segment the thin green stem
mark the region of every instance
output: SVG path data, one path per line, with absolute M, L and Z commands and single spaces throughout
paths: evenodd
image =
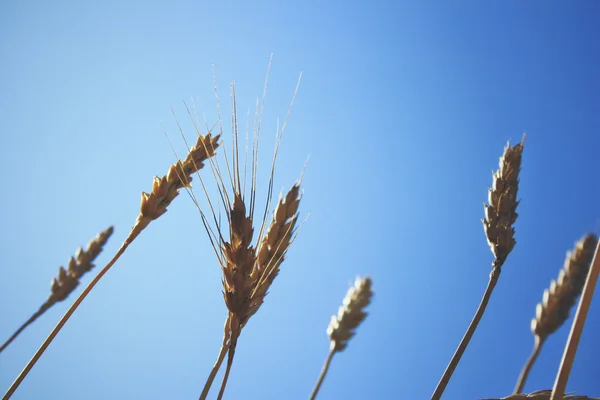
M 482 298 L 479 306 L 468 328 L 459 345 L 438 384 L 430 400 L 439 400 L 441 397 L 451 377 L 467 347 L 484 313 L 492 293 L 495 287 L 501 272 L 501 266 L 498 265 L 493 267 L 487 287 Z
M 550 400 L 557 400 L 562 399 L 564 394 L 581 335 L 585 324 L 586 319 L 593 296 L 600 271 L 600 241 L 596 248 L 595 253 L 586 281 L 572 326 L 570 333 L 563 355 Z
M 534 337 L 535 341 L 533 350 L 524 367 L 518 379 L 514 392 L 514 394 L 518 394 L 522 392 L 524 386 L 531 369 L 537 358 L 539 354 L 545 340 L 546 339 L 536 335 Z
M 320 374 L 318 378 L 317 382 L 310 396 L 309 400 L 313 400 L 315 399 L 323 381 L 328 371 L 332 358 L 336 351 L 335 347 L 332 342 L 330 351 L 325 361 Z

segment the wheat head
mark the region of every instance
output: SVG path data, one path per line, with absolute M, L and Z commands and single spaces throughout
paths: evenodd
M 567 253 L 564 265 L 559 274 L 557 280 L 551 282 L 550 288 L 544 291 L 543 301 L 537 305 L 536 312 L 536 316 L 531 323 L 531 329 L 534 335 L 543 340 L 562 326 L 564 322 L 568 319 L 570 310 L 575 303 L 583 288 L 598 240 L 596 234 L 588 234 L 582 238 L 576 243 L 575 248 Z
M 518 216 L 516 210 L 519 203 L 517 197 L 519 182 L 518 176 L 520 171 L 524 141 L 524 137 L 521 143 L 511 147 L 509 142 L 499 160 L 499 169 L 493 175 L 493 185 L 488 192 L 488 204 L 484 204 L 485 216 L 482 222 L 489 246 L 495 258 L 493 266 L 495 268 L 503 265 L 508 255 L 512 250 L 516 243 L 514 236 L 515 231 L 513 226 Z
M 331 347 L 333 351 L 343 351 L 347 346 L 349 340 L 355 333 L 356 329 L 366 317 L 367 313 L 363 311 L 370 302 L 373 293 L 371 288 L 372 284 L 371 278 L 366 277 L 364 278 L 357 278 L 353 286 L 350 287 L 339 310 L 337 315 L 332 316 L 327 332 L 331 342 Z
M 179 160 L 170 166 L 168 173 L 161 178 L 155 177 L 153 181 L 152 191 L 150 193 L 142 192 L 140 208 L 140 212 L 133 230 L 128 239 L 132 241 L 151 221 L 156 219 L 165 213 L 170 204 L 178 195 L 180 189 L 189 187 L 192 180 L 192 175 L 204 167 L 204 162 L 215 155 L 215 151 L 219 146 L 220 135 L 212 136 L 210 132 L 205 135 L 199 135 L 196 144 L 190 148 L 187 156 L 183 161 Z

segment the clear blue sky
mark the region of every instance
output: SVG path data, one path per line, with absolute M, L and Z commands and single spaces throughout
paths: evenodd
M 137 216 L 141 191 L 150 191 L 153 175 L 163 175 L 175 158 L 163 133 L 164 126 L 179 153 L 186 150 L 169 107 L 174 108 L 189 138 L 193 137 L 182 102 L 194 97 L 204 106 L 209 126 L 216 122 L 211 68 L 214 62 L 226 126 L 229 130 L 228 84 L 236 80 L 241 123 L 261 92 L 269 56 L 274 54 L 263 123 L 261 171 L 267 170 L 278 118 L 284 117 L 300 71 L 304 75 L 281 148 L 274 190 L 287 189 L 296 180 L 309 154 L 300 214 L 311 213 L 264 305 L 241 336 L 225 399 L 306 399 L 329 349 L 325 328 L 355 276 L 368 274 L 373 277 L 375 296 L 367 319 L 345 352 L 336 355 L 319 399 L 427 399 L 431 394 L 475 310 L 486 285 L 492 259 L 480 222 L 491 176 L 508 138 L 517 141 L 527 131 L 516 233 L 518 244 L 507 262 L 487 312 L 446 392 L 445 399 L 465 400 L 509 395 L 534 342 L 528 326 L 543 292 L 563 264 L 565 253 L 584 233 L 600 231 L 598 164 L 600 149 L 600 3 L 594 1 L 462 2 L 230 2 L 4 1 L 0 6 L 0 164 L 3 174 L 0 304 L 0 339 L 6 339 L 48 296 L 50 280 L 76 249 L 112 223 L 116 232 L 96 264 L 104 265 L 119 246 Z M 221 293 L 220 270 L 191 199 L 184 192 L 158 221 L 151 224 L 86 300 L 19 389 L 14 399 L 197 399 L 219 349 L 226 312 Z M 593 303 L 567 389 L 600 397 L 598 338 L 600 334 L 600 294 Z M 0 355 L 0 392 L 6 389 L 73 300 L 74 296 L 53 308 Z M 569 330 L 564 327 L 548 340 L 526 386 L 527 391 L 551 388 Z M 266 192 L 264 171 L 258 184 L 262 200 Z

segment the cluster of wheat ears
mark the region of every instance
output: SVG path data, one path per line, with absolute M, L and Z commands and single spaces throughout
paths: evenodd
M 261 102 L 257 100 L 252 143 L 240 152 L 237 124 L 235 86 L 231 84 L 232 120 L 232 141 L 229 155 L 222 144 L 223 129 L 219 115 L 219 133 L 214 135 L 210 129 L 203 135 L 196 120 L 188 110 L 197 132 L 197 141 L 189 150 L 187 156 L 171 165 L 166 175 L 154 178 L 151 192 L 142 194 L 139 214 L 130 232 L 114 256 L 81 293 L 7 391 L 3 398 L 9 399 L 79 305 L 128 247 L 152 221 L 163 215 L 182 188 L 188 191 L 198 210 L 222 271 L 223 295 L 227 310 L 222 344 L 215 363 L 200 395 L 200 399 L 206 399 L 216 376 L 227 356 L 225 371 L 217 398 L 222 399 L 233 362 L 238 340 L 248 321 L 259 309 L 276 277 L 298 230 L 301 178 L 271 207 L 273 177 L 280 141 L 298 89 L 299 79 L 288 112 L 277 137 L 270 172 L 266 204 L 259 223 L 255 225 L 256 188 L 259 138 L 268 74 Z M 569 253 L 558 277 L 544 293 L 542 302 L 538 305 L 531 327 L 534 337 L 534 349 L 518 380 L 513 394 L 503 399 L 528 399 L 590 399 L 586 396 L 564 394 L 567 380 L 600 269 L 598 237 L 590 233 L 581 239 Z M 523 141 L 513 146 L 507 145 L 500 159 L 499 168 L 494 174 L 484 211 L 483 228 L 494 257 L 488 285 L 474 317 L 431 398 L 440 399 L 482 316 L 508 256 L 516 244 L 514 225 L 517 218 L 519 175 L 524 145 Z M 327 332 L 330 342 L 330 350 L 309 399 L 316 397 L 335 353 L 343 351 L 358 327 L 367 316 L 365 310 L 372 298 L 372 279 L 358 278 L 350 288 L 337 314 L 332 317 Z M 0 353 L 29 325 L 55 304 L 66 299 L 78 286 L 83 275 L 94 268 L 93 262 L 114 231 L 111 227 L 96 236 L 84 249 L 79 249 L 66 268 L 60 267 L 58 276 L 52 280 L 51 293 L 46 301 L 0 348 Z M 521 394 L 527 376 L 546 339 L 567 320 L 571 309 L 581 294 L 581 298 L 553 389 Z M 200 171 L 208 164 L 218 190 L 218 199 L 211 199 Z M 207 213 L 190 188 L 194 174 L 198 179 L 206 197 Z M 216 213 L 223 207 L 228 227 L 222 227 Z M 221 149 L 225 165 L 220 165 L 215 156 Z

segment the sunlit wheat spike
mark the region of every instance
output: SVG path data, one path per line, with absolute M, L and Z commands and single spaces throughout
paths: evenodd
M 536 316 L 531 322 L 531 329 L 534 336 L 534 345 L 532 353 L 524 365 L 515 387 L 515 394 L 522 391 L 533 366 L 547 337 L 560 328 L 569 317 L 570 310 L 583 290 L 598 239 L 595 234 L 588 234 L 579 240 L 572 251 L 567 252 L 566 260 L 557 280 L 551 282 L 550 288 L 544 291 L 543 300 L 536 306 Z
M 372 281 L 368 276 L 364 278 L 357 278 L 354 284 L 348 291 L 338 312 L 337 316 L 333 316 L 327 330 L 327 333 L 331 341 L 332 348 L 336 351 L 341 351 L 346 348 L 349 340 L 355 333 L 356 329 L 366 317 L 367 313 L 363 311 L 370 302 L 373 293 L 371 289 Z
M 58 276 L 52 280 L 51 287 L 51 292 L 48 298 L 32 316 L 14 332 L 10 338 L 0 346 L 0 352 L 4 350 L 21 332 L 55 304 L 66 299 L 75 289 L 79 284 L 80 278 L 94 267 L 93 262 L 100 253 L 114 230 L 112 226 L 97 235 L 96 237 L 89 242 L 85 249 L 79 248 L 76 253 L 75 257 L 71 257 L 67 268 L 60 266 Z
M 248 318 L 255 313 L 263 302 L 267 292 L 280 270 L 280 266 L 291 243 L 298 218 L 298 210 L 300 202 L 300 184 L 298 183 L 289 190 L 285 197 L 280 196 L 277 206 L 274 212 L 272 221 L 268 228 L 266 233 L 260 242 L 254 267 L 251 277 L 253 284 L 253 291 L 251 297 L 251 303 Z
M 356 278 L 355 282 L 349 289 L 345 297 L 337 315 L 332 316 L 327 332 L 330 339 L 330 351 L 324 362 L 321 372 L 313 389 L 308 400 L 313 400 L 316 398 L 321 386 L 328 371 L 333 357 L 336 353 L 344 350 L 347 346 L 349 340 L 355 333 L 356 329 L 362 322 L 366 318 L 367 314 L 364 310 L 370 303 L 373 293 L 371 288 L 372 280 L 368 277 L 363 278 Z
M 231 84 L 232 127 L 232 145 L 229 159 L 224 149 L 225 170 L 229 177 L 225 177 L 217 162 L 210 163 L 227 220 L 229 235 L 221 228 L 209 195 L 203 186 L 216 227 L 212 228 L 208 219 L 196 201 L 204 226 L 212 243 L 222 270 L 223 296 L 228 310 L 223 341 L 219 355 L 199 398 L 206 399 L 213 381 L 226 355 L 227 363 L 220 390 L 217 398 L 221 399 L 224 393 L 236 350 L 237 342 L 250 317 L 255 314 L 262 304 L 269 288 L 278 273 L 286 252 L 293 241 L 299 203 L 300 184 L 295 185 L 278 204 L 274 212 L 270 225 L 265 229 L 271 202 L 274 170 L 279 147 L 291 105 L 281 130 L 278 127 L 267 193 L 267 198 L 264 215 L 257 225 L 258 236 L 255 241 L 254 219 L 256 202 L 256 189 L 258 165 L 258 141 L 263 108 L 257 115 L 250 159 L 250 191 L 246 193 L 246 180 L 248 168 L 248 160 L 247 156 L 249 145 L 247 136 L 246 150 L 240 150 L 235 85 Z M 245 157 L 240 161 L 240 152 Z
M 569 316 L 570 310 L 575 303 L 583 288 L 598 239 L 595 234 L 588 234 L 577 242 L 573 251 L 568 251 L 563 269 L 561 269 L 557 280 L 551 282 L 550 288 L 544 291 L 543 301 L 537 305 L 536 312 L 536 316 L 531 323 L 531 327 L 533 334 L 543 339 L 554 332 L 562 326 Z
M 169 168 L 168 173 L 161 178 L 155 177 L 153 183 L 152 191 L 149 193 L 142 192 L 142 196 L 140 208 L 140 213 L 137 223 L 143 227 L 147 226 L 152 220 L 156 219 L 166 212 L 168 207 L 175 197 L 177 197 L 181 188 L 189 187 L 192 180 L 192 175 L 204 167 L 204 161 L 215 155 L 215 151 L 219 145 L 220 134 L 213 137 L 209 132 L 207 135 L 199 135 L 196 144 L 189 151 L 184 161 L 179 160 Z
M 524 141 L 524 136 L 522 142 L 511 147 L 509 142 L 505 148 L 503 154 L 500 158 L 499 169 L 493 175 L 493 186 L 489 189 L 488 200 L 489 204 L 484 205 L 485 210 L 484 229 L 488 243 L 495 257 L 493 267 L 501 267 L 516 244 L 513 225 L 518 217 L 516 210 L 519 203 L 517 199 L 519 179 Z
M 484 400 L 550 400 L 551 396 L 552 390 L 541 390 L 527 394 L 514 394 L 506 397 L 500 398 L 493 398 L 481 399 Z M 575 395 L 567 395 L 567 394 L 561 398 L 564 400 L 600 400 L 597 398 L 592 398 L 587 396 Z

